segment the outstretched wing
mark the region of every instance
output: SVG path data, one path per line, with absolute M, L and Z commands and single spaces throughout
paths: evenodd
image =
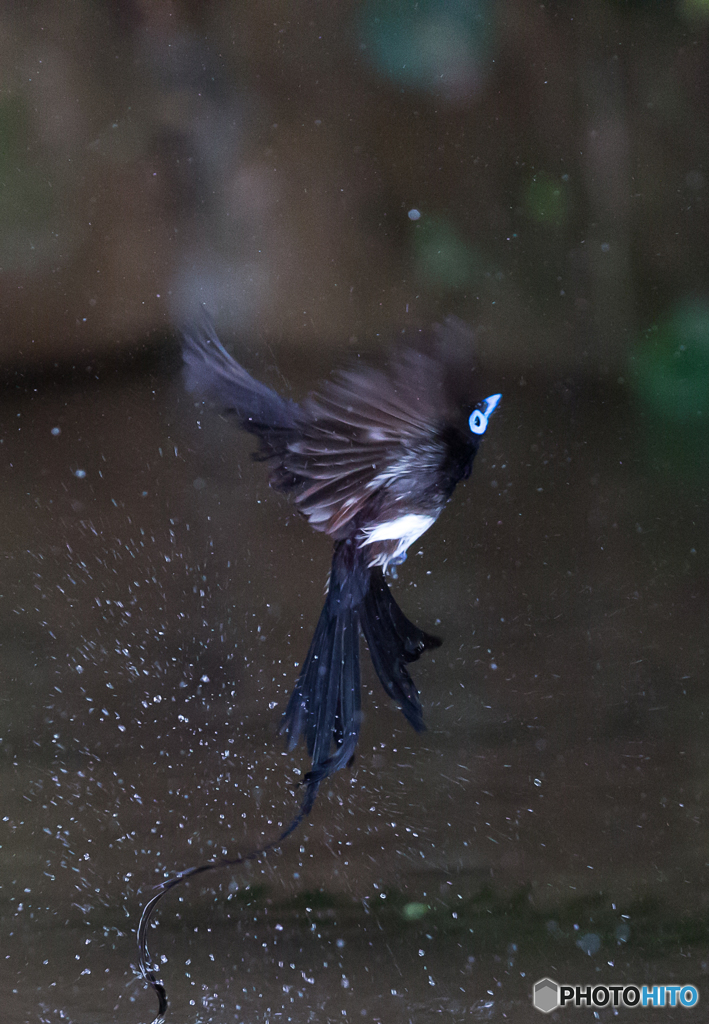
M 302 480 L 295 502 L 313 527 L 337 538 L 347 535 L 355 518 L 369 507 L 376 508 L 380 492 L 389 482 L 402 479 L 408 473 L 425 473 L 427 468 L 433 469 L 440 454 L 439 426 L 447 415 L 441 367 L 437 361 L 413 350 L 400 351 L 387 373 L 369 368 L 339 373 L 335 381 L 324 384 L 320 392 L 309 397 L 302 407 L 304 416 L 299 436 L 287 442 L 283 465 L 287 472 Z
M 198 320 L 183 329 L 187 388 L 217 402 L 224 410 L 237 416 L 243 428 L 259 437 L 262 449 L 254 457 L 272 462 L 270 482 L 274 488 L 295 491 L 297 506 L 315 529 L 339 539 L 350 534 L 353 519 L 362 511 L 377 509 L 381 491 L 392 481 L 402 481 L 408 473 L 416 473 L 419 480 L 428 467 L 434 471 L 441 457 L 440 425 L 447 417 L 441 362 L 413 350 L 401 350 L 386 372 L 369 368 L 340 372 L 334 381 L 326 383 L 300 406 L 255 380 L 222 346 L 205 311 Z
M 198 317 L 182 329 L 186 388 L 191 392 L 196 392 L 217 402 L 225 411 L 238 416 L 244 428 L 261 436 L 277 430 L 287 431 L 295 429 L 299 421 L 300 410 L 296 403 L 283 398 L 270 388 L 254 379 L 224 348 L 219 341 L 212 321 L 203 309 Z

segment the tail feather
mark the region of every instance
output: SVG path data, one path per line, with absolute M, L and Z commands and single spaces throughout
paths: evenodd
M 286 735 L 288 748 L 292 750 L 301 736 L 305 737 L 313 765 L 303 780 L 308 789 L 303 805 L 304 813 L 309 813 L 322 780 L 347 765 L 354 753 L 359 736 L 361 717 L 359 651 L 359 616 L 357 603 L 361 598 L 357 584 L 363 582 L 342 571 L 339 554 L 336 548 L 328 596 L 301 672 L 281 721 L 280 732 Z
M 281 719 L 279 733 L 286 736 L 286 745 L 289 752 L 295 748 L 302 736 L 307 734 L 308 707 L 314 706 L 314 684 L 317 680 L 317 670 L 319 666 L 320 650 L 324 648 L 330 619 L 327 603 L 322 611 L 304 663 Z
M 361 717 L 360 668 L 359 658 L 360 632 L 359 611 L 354 610 L 350 627 L 344 632 L 343 639 L 344 645 L 342 665 L 341 695 L 335 739 L 336 744 L 342 748 L 352 746 L 351 753 L 343 752 L 340 767 L 344 766 L 352 757 L 358 736 Z
M 416 661 L 425 650 L 439 648 L 442 643 L 441 639 L 422 630 L 406 617 L 392 595 L 380 566 L 373 570 L 368 597 L 375 603 L 378 614 L 384 619 L 391 623 L 393 631 L 402 644 L 402 657 L 408 662 Z
M 374 668 L 387 694 L 400 705 L 402 712 L 416 731 L 425 731 L 425 726 L 417 689 L 405 667 L 400 647 L 396 643 L 396 638 L 382 626 L 369 604 L 362 611 L 362 626 Z
M 440 640 L 415 626 L 403 613 L 393 598 L 380 567 L 372 571 L 370 586 L 362 607 L 362 626 L 375 670 L 385 690 L 391 698 L 398 702 L 406 718 L 417 731 L 426 730 L 417 690 L 405 666 L 409 663 L 418 659 L 425 650 L 440 646 Z
M 320 784 L 323 780 L 346 766 L 354 755 L 359 736 L 361 718 L 360 701 L 359 646 L 359 624 L 357 611 L 353 610 L 345 615 L 338 616 L 334 624 L 334 639 L 329 673 L 330 685 L 321 706 L 313 755 L 312 767 L 303 780 L 308 790 L 303 806 L 309 810 L 313 803 Z M 331 742 L 335 744 L 334 752 L 330 754 Z
M 301 738 L 305 738 L 313 765 L 302 781 L 307 789 L 301 809 L 305 815 L 312 808 L 320 783 L 347 764 L 354 754 L 360 731 L 361 709 L 359 648 L 360 628 L 366 638 L 373 664 L 385 690 L 400 705 L 405 716 L 417 731 L 425 730 L 423 715 L 416 688 L 406 668 L 407 664 L 418 659 L 424 650 L 440 646 L 441 641 L 415 626 L 399 608 L 389 590 L 381 568 L 368 568 L 363 555 L 351 541 L 341 541 L 335 547 L 328 592 L 308 653 L 282 718 L 279 731 L 286 736 L 288 749 L 292 750 Z
M 307 733 L 307 746 L 314 765 L 324 764 L 328 759 L 335 732 L 341 673 L 343 621 L 341 616 L 336 616 L 329 622 L 324 645 L 314 659 L 315 678 L 312 682 L 309 698 Z

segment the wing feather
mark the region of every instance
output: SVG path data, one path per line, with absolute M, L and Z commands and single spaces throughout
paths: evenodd
M 183 331 L 185 366 L 189 388 L 219 402 L 225 410 L 235 412 L 243 427 L 259 437 L 262 449 L 254 457 L 271 462 L 270 486 L 295 492 L 297 506 L 314 528 L 338 539 L 349 535 L 358 521 L 381 506 L 381 491 L 404 472 L 403 467 L 422 469 L 420 452 L 432 453 L 440 443 L 438 429 L 449 413 L 444 397 L 443 368 L 439 362 L 413 350 L 400 350 L 387 373 L 369 368 L 342 371 L 298 407 L 251 377 L 222 347 L 205 312 Z
M 303 424 L 297 436 L 288 441 L 282 463 L 288 473 L 302 481 L 295 502 L 314 528 L 336 537 L 347 536 L 354 520 L 370 512 L 381 501 L 378 492 L 393 475 L 392 470 L 422 447 L 436 445 L 439 425 L 449 412 L 443 394 L 442 369 L 438 362 L 417 352 L 402 351 L 387 373 L 369 368 L 338 373 L 335 381 L 325 383 L 320 391 L 310 396 L 303 405 Z

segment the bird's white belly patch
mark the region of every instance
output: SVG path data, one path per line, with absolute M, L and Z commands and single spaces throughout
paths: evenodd
M 424 515 L 409 513 L 392 520 L 362 530 L 364 538 L 361 542 L 362 546 L 386 540 L 397 540 L 401 542 L 398 546 L 399 553 L 403 552 L 435 522 L 435 517 Z

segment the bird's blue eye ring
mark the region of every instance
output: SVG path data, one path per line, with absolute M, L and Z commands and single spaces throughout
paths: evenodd
M 474 410 L 469 419 L 469 427 L 472 433 L 479 435 L 482 435 L 485 431 L 487 427 L 487 417 L 479 410 Z
M 486 430 L 489 418 L 496 408 L 502 398 L 501 394 L 495 394 L 485 399 L 480 404 L 482 408 L 475 409 L 471 414 L 469 418 L 469 427 L 472 433 L 478 435 L 482 435 Z

